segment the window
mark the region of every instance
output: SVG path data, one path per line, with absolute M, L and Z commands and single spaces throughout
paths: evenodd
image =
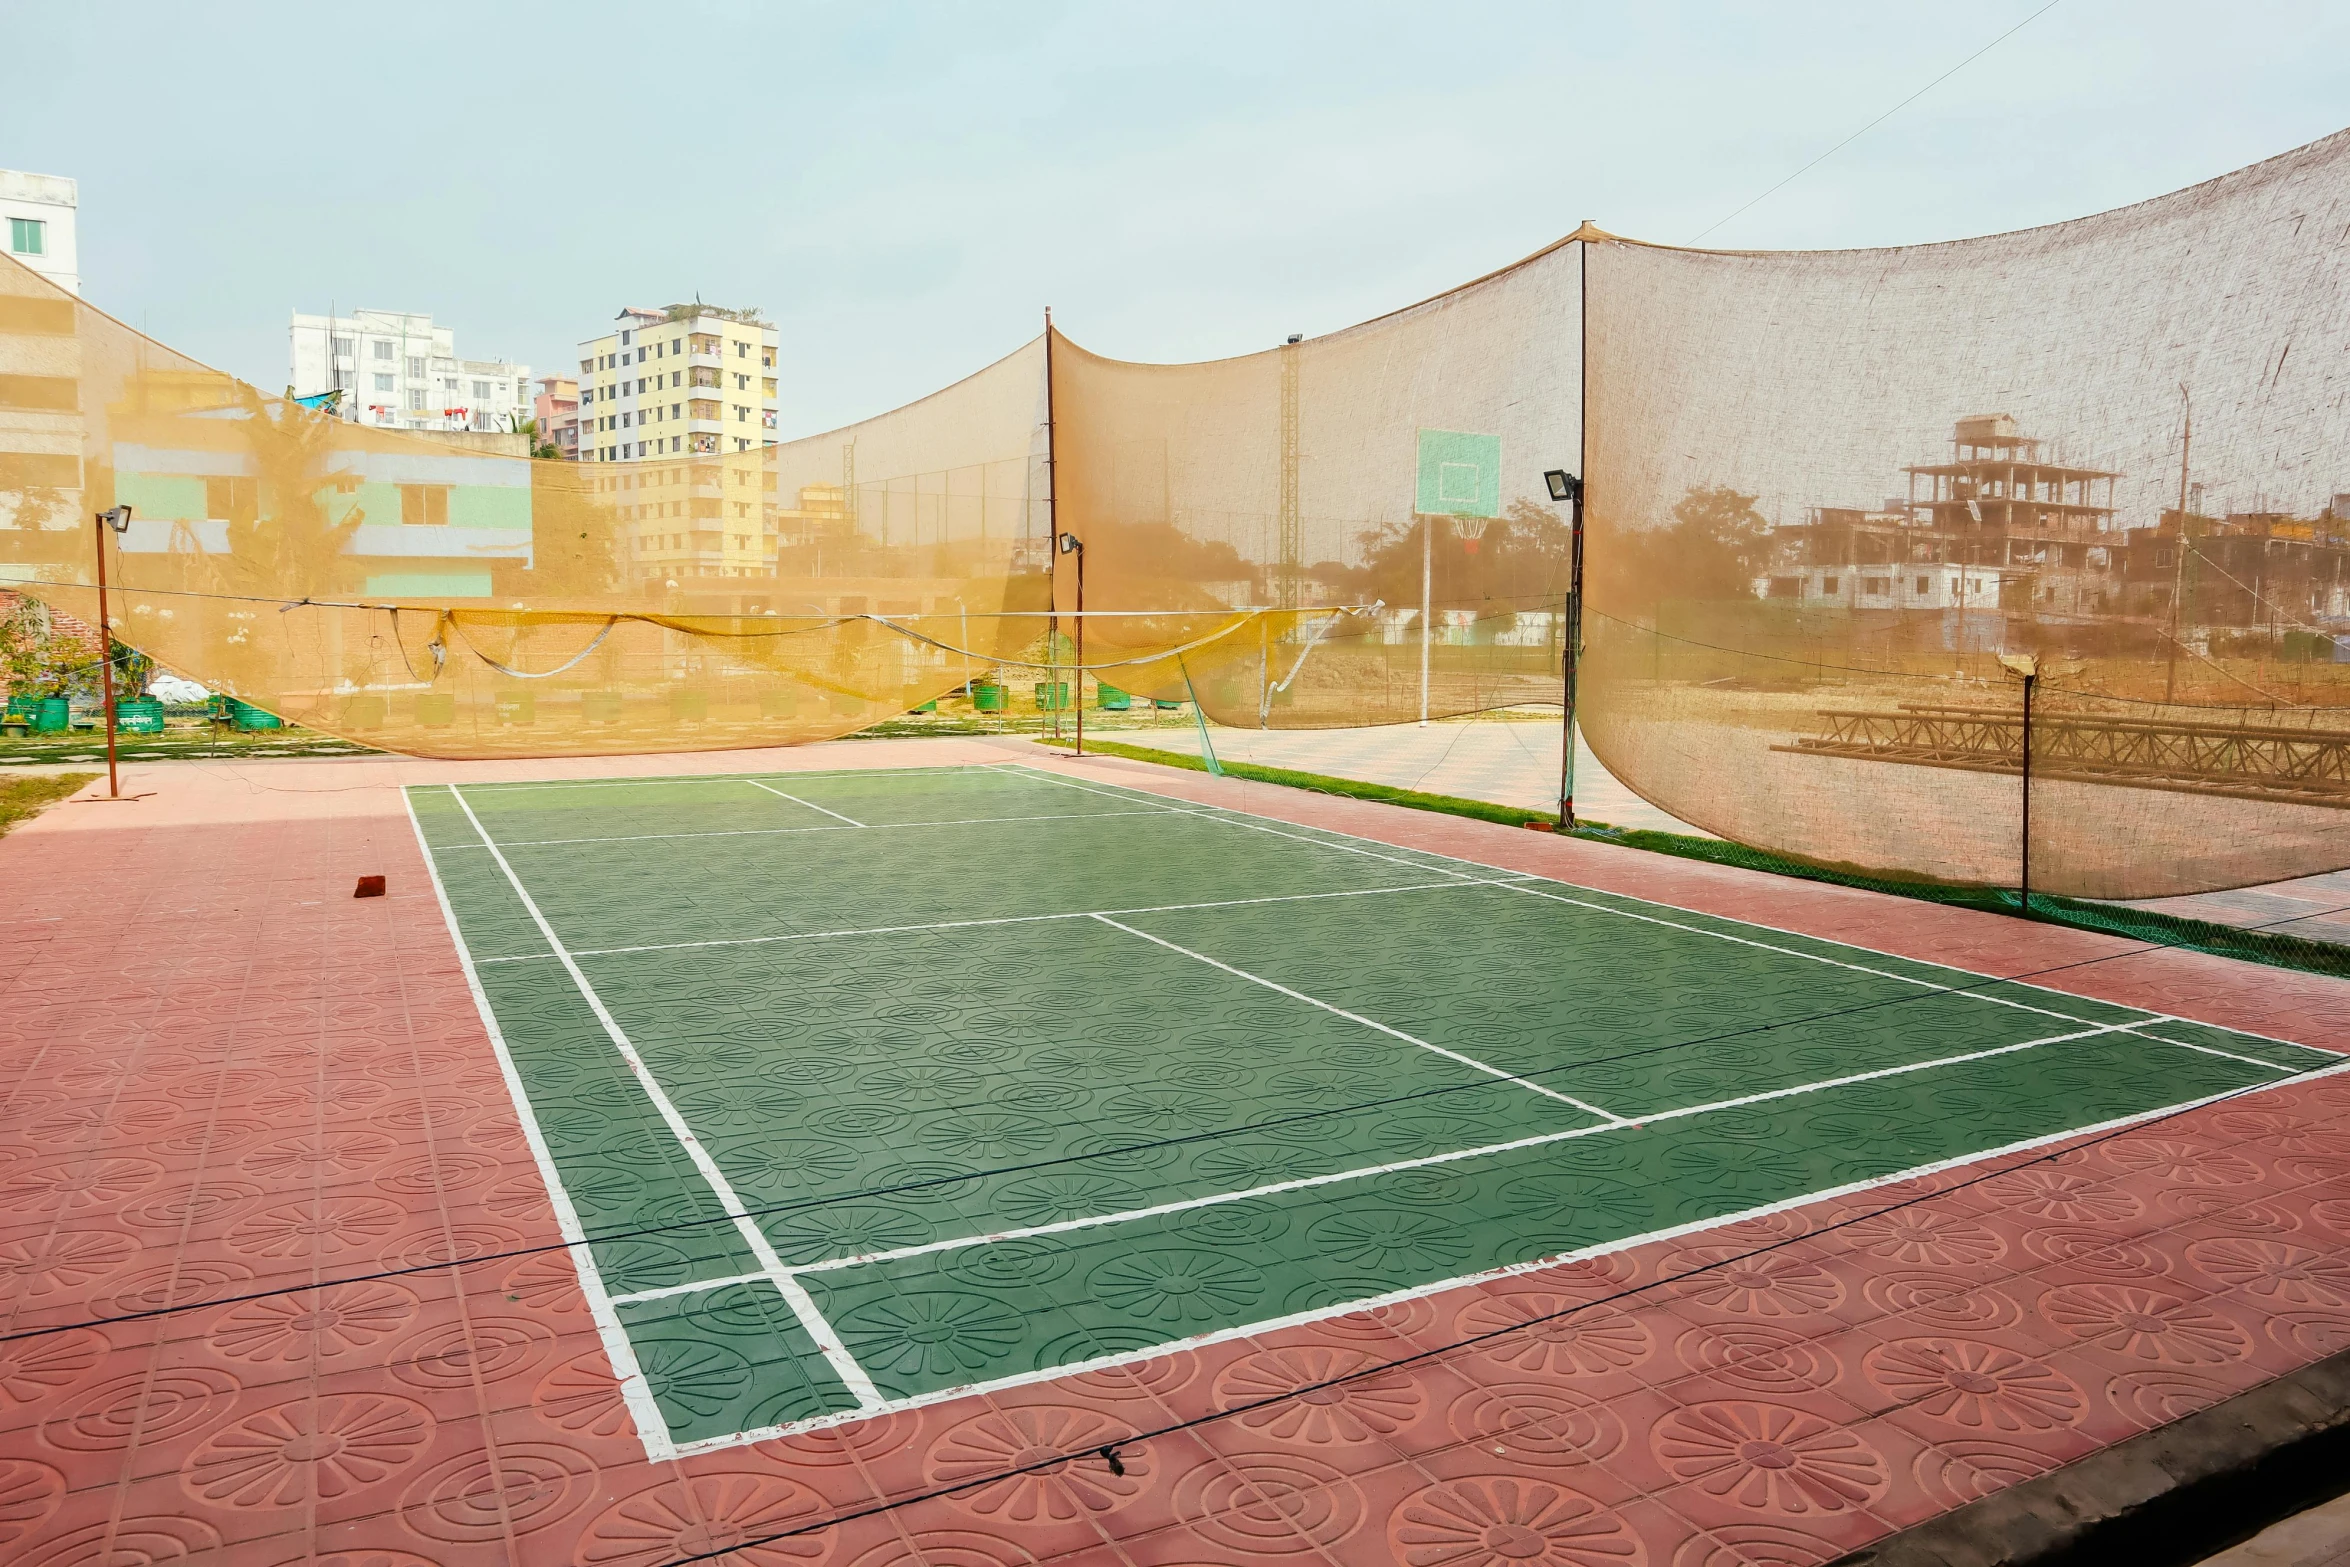
M 45 222 L 40 220 L 12 217 L 10 221 L 10 249 L 14 254 L 37 256 L 46 254 L 45 241 Z
M 682 385 L 683 377 L 683 372 L 673 372 L 670 373 L 669 386 L 676 387 Z
M 2156 552 L 2155 559 L 2156 566 L 2160 568 L 2168 568 L 2174 565 L 2174 552 L 2166 548 Z
M 1793 598 L 1801 596 L 1802 586 L 1802 579 L 1798 577 L 1774 577 L 1769 580 L 1767 596 L 1775 598 Z
M 372 358 L 379 361 L 391 361 L 395 356 L 393 344 L 389 341 L 378 340 L 371 342 L 371 350 Z
M 425 393 L 424 388 L 410 388 L 408 395 L 408 409 L 415 412 L 423 411 L 425 404 Z
M 450 487 L 444 485 L 404 484 L 399 486 L 402 523 L 412 525 L 443 526 L 447 524 Z
M 353 338 L 338 336 L 332 338 L 332 353 L 338 357 L 350 357 L 353 353 Z
M 675 403 L 671 403 L 668 409 L 668 417 L 673 418 L 677 418 L 682 417 L 681 410 L 681 405 Z
M 1921 596 L 1930 595 L 1932 589 L 1931 578 L 1927 576 L 1917 576 L 1915 580 L 1915 593 Z
M 1836 576 L 1827 576 L 1822 579 L 1822 594 L 1831 595 L 1840 593 L 1840 578 Z
M 257 515 L 256 480 L 250 477 L 214 477 L 205 479 L 207 519 L 251 522 Z
M 490 383 L 483 380 L 474 380 L 471 384 L 471 395 L 477 400 L 486 401 L 490 395 Z
M 1862 592 L 1867 595 L 1889 595 L 1892 590 L 1891 579 L 1887 577 L 1865 577 L 1862 582 Z
M 639 346 L 636 352 L 636 362 L 642 363 L 648 358 L 648 351 L 645 347 Z
M 595 367 L 592 359 L 584 359 L 579 362 L 582 375 L 592 374 Z
M 332 379 L 334 390 L 349 390 L 352 386 L 352 372 L 344 368 L 338 366 L 333 370 Z
M 409 356 L 406 360 L 406 374 L 411 379 L 422 380 L 426 375 L 426 360 L 420 356 Z
M 375 391 L 387 393 L 393 391 L 395 386 L 395 377 L 387 373 L 376 373 L 373 378 Z
M 619 341 L 624 348 L 632 342 L 632 336 L 631 332 L 627 330 L 623 330 L 619 336 Z

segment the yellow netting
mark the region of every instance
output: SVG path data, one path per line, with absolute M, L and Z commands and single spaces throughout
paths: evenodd
M 1839 253 L 1732 254 L 1649 247 L 1586 230 L 1508 269 L 1361 327 L 1225 362 L 1157 367 L 1102 359 L 1051 333 L 938 395 L 856 426 L 753 452 L 615 464 L 543 463 L 323 420 L 171 354 L 12 265 L 0 268 L 0 576 L 91 617 L 90 512 L 126 500 L 138 517 L 117 559 L 116 633 L 173 668 L 300 722 L 398 749 L 453 756 L 679 749 L 812 739 L 849 732 L 981 676 L 1044 680 L 1077 657 L 1078 563 L 1084 571 L 1083 664 L 1102 683 L 1261 727 L 1353 726 L 1560 700 L 1570 532 L 1542 474 L 1587 469 L 1590 514 L 1581 721 L 1612 771 L 1666 811 L 1743 843 L 1876 872 L 2012 885 L 2023 863 L 2020 682 L 1999 660 L 2036 659 L 2032 880 L 2049 892 L 2152 897 L 2350 865 L 2350 133 L 2175 196 L 2067 225 L 1953 244 Z M 700 532 L 733 535 L 744 576 L 670 580 L 641 562 Z

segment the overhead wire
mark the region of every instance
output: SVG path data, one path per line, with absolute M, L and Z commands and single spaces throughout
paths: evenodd
M 1494 1080 L 1479 1079 L 1229 1127 L 1139 1142 L 1114 1149 L 1069 1154 L 788 1202 L 744 1207 L 743 1218 L 765 1218 L 856 1201 L 865 1201 L 1201 1143 L 1494 1087 Z M 569 1250 L 733 1225 L 732 1216 L 718 1216 L 586 1234 L 579 1239 L 482 1253 L 471 1257 L 381 1270 L 0 1333 L 0 1344 L 66 1332 L 156 1319 L 202 1309 L 499 1262 L 510 1262 Z M 1567 1072 L 1583 1072 L 1783 1028 L 1828 1021 L 1918 1001 L 1970 994 L 1986 986 L 2023 983 L 2054 974 L 2172 949 L 2155 942 L 2141 942 L 2130 949 L 2005 976 L 1982 976 L 1968 986 L 1923 986 L 1913 993 L 1752 1026 L 1514 1074 L 1526 1080 Z M 2283 924 L 2350 911 L 2348 906 L 2294 915 Z M 2080 997 L 2096 1005 L 2123 1006 Z

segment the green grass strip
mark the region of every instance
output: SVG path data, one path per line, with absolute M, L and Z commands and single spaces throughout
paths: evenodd
M 0 834 L 37 814 L 48 806 L 67 797 L 99 775 L 94 772 L 71 773 L 0 778 Z
M 2013 888 L 1936 882 L 1839 862 L 1813 861 L 1712 838 L 1585 822 L 1566 836 L 1699 861 L 2018 917 L 2305 972 L 2350 978 L 2350 946 L 2148 911 L 2115 904 L 2036 893 L 2026 915 Z M 1227 760 L 1222 763 L 1226 775 L 1287 787 L 1514 826 L 1556 821 L 1551 813 L 1373 783 Z M 1203 761 L 1186 753 L 1088 739 L 1088 751 L 1205 773 Z M 1047 738 L 1040 743 L 1070 746 Z

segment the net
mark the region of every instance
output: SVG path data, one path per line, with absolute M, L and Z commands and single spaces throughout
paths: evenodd
M 2176 195 L 2070 224 L 1949 244 L 1838 253 L 1709 253 L 1636 244 L 1590 229 L 1442 296 L 1339 333 L 1210 364 L 1144 365 L 1096 356 L 1053 331 L 934 396 L 848 428 L 781 444 L 614 463 L 536 462 L 486 439 L 433 441 L 324 418 L 171 353 L 12 264 L 0 268 L 0 579 L 93 620 L 90 512 L 127 501 L 136 517 L 113 560 L 115 633 L 170 668 L 304 724 L 394 749 L 448 757 L 696 749 L 844 735 L 979 677 L 1061 681 L 1077 659 L 1098 683 L 1258 727 L 1355 726 L 1562 700 L 1571 532 L 1542 475 L 1582 469 L 1591 499 L 1580 721 L 1612 772 L 1665 811 L 1742 844 L 1875 876 L 2015 886 L 2096 898 L 2154 897 L 2350 866 L 2350 246 L 2350 132 Z M 675 573 L 682 540 L 722 540 L 723 572 Z
M 1609 242 L 1590 245 L 1592 540 L 1586 726 L 1596 754 L 1648 799 L 1715 834 L 1815 861 L 1948 881 L 2017 885 L 2025 868 L 2023 670 L 2034 670 L 2028 875 L 2033 888 L 2088 897 L 2143 898 L 2273 880 L 2350 864 L 2350 324 L 2350 133 L 2174 195 L 2072 223 L 1957 243 L 1838 253 L 1722 254 Z

